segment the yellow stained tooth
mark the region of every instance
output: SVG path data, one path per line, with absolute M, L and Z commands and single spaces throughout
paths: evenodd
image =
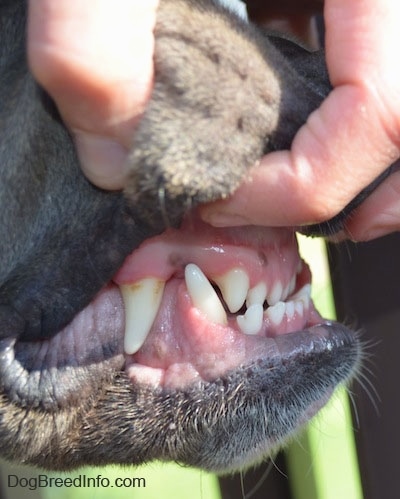
M 208 279 L 197 265 L 193 264 L 188 264 L 185 269 L 185 282 L 194 307 L 200 310 L 211 322 L 218 323 L 223 325 L 227 325 L 227 315 L 214 289 Z
M 123 299 L 125 307 L 125 325 L 124 348 L 125 352 L 129 355 L 136 353 L 144 343 L 157 315 L 161 302 L 165 285 L 165 282 L 155 278 L 144 278 L 146 279 L 129 284 L 119 286 Z

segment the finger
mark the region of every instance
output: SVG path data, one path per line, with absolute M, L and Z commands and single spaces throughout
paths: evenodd
M 122 164 L 130 145 L 134 126 L 141 114 L 149 97 L 153 75 L 152 56 L 154 48 L 153 32 L 158 1 L 154 0 L 143 2 L 139 0 L 94 0 L 88 3 L 77 0 L 31 0 L 29 7 L 28 40 L 28 53 L 30 65 L 36 78 L 54 98 L 65 121 L 76 136 L 83 168 L 94 181 L 100 176 L 107 185 L 107 176 L 121 175 Z
M 354 241 L 367 241 L 400 230 L 400 172 L 395 172 L 382 183 L 363 203 L 348 219 L 345 226 L 345 233 L 348 238 Z
M 307 123 L 296 135 L 291 151 L 284 151 L 270 154 L 264 157 L 257 166 L 253 167 L 248 178 L 229 199 L 203 207 L 202 215 L 209 223 L 220 226 L 229 225 L 259 224 L 264 225 L 298 225 L 322 222 L 334 216 L 399 156 L 398 146 L 393 143 L 386 133 L 385 129 L 377 127 L 375 107 L 363 90 L 354 89 L 350 86 L 336 88 L 318 110 L 311 115 Z
M 203 208 L 203 215 L 206 220 L 216 225 L 235 225 L 241 222 L 268 225 L 295 225 L 321 222 L 337 214 L 354 196 L 374 179 L 399 156 L 400 132 L 400 81 L 396 51 L 400 41 L 400 33 L 394 21 L 400 17 L 400 4 L 393 4 L 391 0 L 352 2 L 345 0 L 327 0 L 326 5 L 326 21 L 329 27 L 327 35 L 327 56 L 331 80 L 336 87 L 320 107 L 311 116 L 295 137 L 291 151 L 271 154 L 262 159 L 259 166 L 253 169 L 247 182 L 239 188 L 231 199 Z

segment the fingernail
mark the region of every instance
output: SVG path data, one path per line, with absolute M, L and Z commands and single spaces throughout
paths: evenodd
M 243 216 L 235 214 L 230 214 L 222 212 L 213 212 L 209 213 L 208 211 L 204 211 L 201 215 L 204 221 L 215 227 L 229 227 L 249 225 L 250 221 Z
M 101 188 L 109 190 L 118 190 L 123 188 L 126 182 L 126 170 L 125 166 L 127 161 L 128 152 L 121 144 L 110 138 L 79 132 L 75 134 L 75 143 L 81 165 L 82 171 L 92 183 Z

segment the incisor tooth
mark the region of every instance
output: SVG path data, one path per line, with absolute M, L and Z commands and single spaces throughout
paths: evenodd
M 286 310 L 285 303 L 281 301 L 280 301 L 273 306 L 267 307 L 266 314 L 274 325 L 278 325 L 280 324 L 282 320 Z
M 302 316 L 304 312 L 304 305 L 302 301 L 298 300 L 297 300 L 295 301 L 294 302 L 295 310 L 299 316 Z
M 293 301 L 287 301 L 285 305 L 285 309 L 286 315 L 288 319 L 292 319 L 294 315 L 295 311 L 295 305 Z
M 283 288 L 281 281 L 277 280 L 279 281 L 276 281 L 273 287 L 267 296 L 267 300 L 269 305 L 272 306 L 276 305 L 278 302 L 282 300 Z
M 311 286 L 310 284 L 306 284 L 294 295 L 290 298 L 294 301 L 298 301 L 298 300 L 302 301 L 305 308 L 309 307 L 311 295 Z
M 165 282 L 155 278 L 146 278 L 142 280 L 131 284 L 120 285 L 120 289 L 123 299 L 125 307 L 125 325 L 124 348 L 125 352 L 130 355 L 136 353 L 142 346 L 152 326 L 159 309 L 163 294 Z
M 194 264 L 188 264 L 185 269 L 185 280 L 187 288 L 193 304 L 199 310 L 212 322 L 218 323 L 223 325 L 227 325 L 227 316 L 218 296 L 207 278 L 198 266 Z
M 233 268 L 225 274 L 214 279 L 215 282 L 219 287 L 230 312 L 234 313 L 238 311 L 243 305 L 249 290 L 249 283 L 250 283 L 248 274 L 242 268 Z
M 248 309 L 251 305 L 252 305 L 257 303 L 263 305 L 267 295 L 267 287 L 265 283 L 260 281 L 257 285 L 250 289 L 247 295 L 246 301 L 246 305 Z
M 237 316 L 237 323 L 240 329 L 244 334 L 251 335 L 257 334 L 260 330 L 262 326 L 263 318 L 263 308 L 262 304 L 253 304 L 247 309 L 245 314 Z

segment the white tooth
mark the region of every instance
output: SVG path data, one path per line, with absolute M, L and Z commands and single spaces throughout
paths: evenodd
M 121 285 L 120 289 L 123 299 L 125 307 L 125 325 L 124 348 L 125 352 L 130 355 L 136 353 L 142 346 L 152 326 L 159 309 L 164 290 L 165 282 L 155 278 L 146 278 L 142 280 L 131 284 Z
M 207 278 L 198 266 L 194 264 L 188 264 L 185 268 L 185 282 L 194 307 L 198 309 L 212 322 L 227 325 L 227 316 L 218 296 Z
M 248 274 L 242 268 L 234 268 L 223 275 L 213 279 L 220 289 L 223 297 L 231 313 L 236 313 L 243 305 L 249 290 L 249 285 L 250 283 Z
M 295 310 L 295 305 L 293 301 L 287 301 L 285 305 L 286 310 L 285 312 L 287 316 L 288 320 L 289 319 L 293 318 Z
M 292 294 L 295 288 L 296 284 L 296 276 L 293 276 L 289 282 L 284 289 L 282 293 L 281 301 L 286 301 L 288 297 Z
M 255 304 L 259 304 L 263 305 L 267 295 L 267 287 L 265 283 L 260 281 L 257 285 L 250 289 L 247 295 L 246 302 L 246 306 L 248 309 L 251 305 Z
M 304 313 L 304 305 L 302 301 L 298 300 L 294 301 L 295 311 L 299 314 L 297 315 L 302 316 Z
M 305 308 L 308 308 L 310 303 L 311 288 L 311 284 L 306 284 L 294 295 L 291 297 L 293 301 L 298 301 L 298 300 L 302 301 Z
M 271 321 L 273 324 L 278 325 L 280 324 L 282 320 L 286 310 L 285 303 L 281 301 L 277 302 L 274 306 L 267 308 L 266 313 L 268 317 Z
M 268 294 L 267 296 L 267 300 L 269 305 L 272 306 L 276 305 L 278 302 L 282 300 L 283 288 L 281 281 L 276 281 L 272 289 Z
M 249 335 L 253 335 L 257 334 L 260 330 L 262 326 L 263 320 L 263 308 L 262 304 L 257 303 L 252 305 L 247 309 L 245 314 L 237 316 L 237 323 L 241 331 L 245 334 Z

